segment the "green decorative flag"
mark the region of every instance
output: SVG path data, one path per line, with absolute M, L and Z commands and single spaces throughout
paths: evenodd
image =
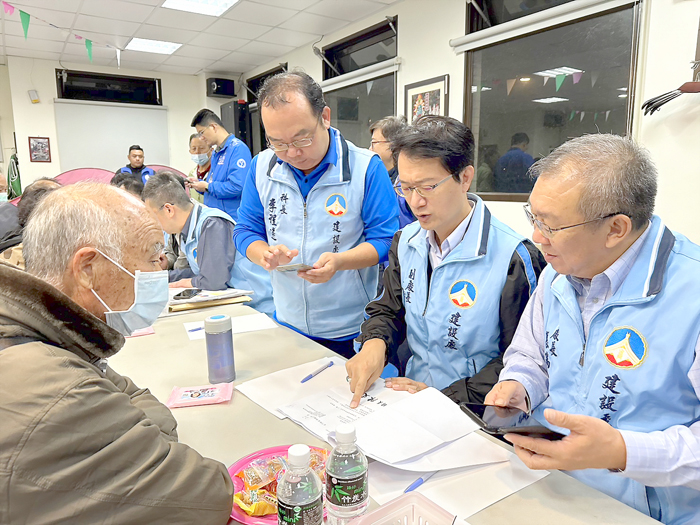
M 21 10 L 19 11 L 25 38 L 25 40 L 27 39 L 28 29 L 30 21 L 31 16 L 27 13 Z
M 564 74 L 560 74 L 556 76 L 556 91 L 558 92 L 564 81 L 566 77 L 566 75 Z
M 88 39 L 85 39 L 85 44 L 90 62 L 94 61 L 93 60 L 92 51 L 92 40 Z
M 571 112 L 569 119 L 569 121 L 573 120 L 574 117 L 576 113 L 575 109 L 574 111 Z
M 597 111 L 594 115 L 594 123 L 596 122 L 598 114 L 598 113 Z

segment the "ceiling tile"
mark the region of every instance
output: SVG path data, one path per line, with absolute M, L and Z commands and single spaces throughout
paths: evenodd
M 69 12 L 46 9 L 42 7 L 24 6 L 16 2 L 10 2 L 13 6 L 26 12 L 32 16 L 40 19 L 48 23 L 64 28 L 70 28 L 78 10 L 77 8 L 73 12 Z M 32 36 L 32 25 L 30 20 L 29 31 L 29 35 Z M 48 2 L 45 1 L 40 4 L 46 6 Z M 15 13 L 17 20 L 19 20 L 19 14 Z M 53 6 L 55 2 L 51 2 L 50 5 Z
M 341 19 L 348 21 L 355 21 L 365 17 L 383 8 L 383 5 L 364 0 L 354 0 L 351 2 L 341 2 L 337 0 L 323 0 L 311 7 L 305 12 Z
M 144 63 L 157 65 L 163 63 L 168 57 L 168 55 L 136 51 L 131 51 L 127 50 L 121 52 L 121 58 L 122 64 L 130 62 Z
M 208 67 L 205 71 L 216 74 L 217 73 L 227 73 L 229 74 L 233 72 L 238 73 L 242 73 L 250 70 L 253 66 L 242 64 L 223 62 L 219 61 Z
M 15 1 L 10 1 L 11 4 L 19 9 L 25 10 L 25 7 L 29 8 L 33 7 L 44 8 L 48 5 L 51 5 L 51 8 L 58 11 L 62 11 L 70 13 L 77 13 L 79 9 L 82 0 L 66 0 L 47 2 L 47 0 L 17 0 Z
M 286 29 L 326 35 L 331 33 L 348 24 L 342 20 L 326 17 L 306 12 L 302 12 L 293 17 L 279 26 Z
M 265 55 L 269 57 L 276 57 L 281 56 L 295 49 L 290 46 L 280 45 L 256 41 L 252 41 L 238 49 L 242 52 L 247 52 L 260 55 Z
M 243 53 L 238 51 L 234 51 L 222 59 L 221 58 L 221 62 L 228 62 L 242 64 L 246 64 L 252 67 L 247 68 L 249 69 L 253 67 L 264 63 L 269 61 L 271 57 L 264 55 L 259 55 L 248 53 Z
M 65 41 L 70 32 L 56 28 L 55 28 L 38 21 L 34 24 L 30 24 L 31 31 L 30 36 L 34 38 L 46 40 Z M 20 36 L 24 38 L 23 28 L 22 27 L 21 22 L 16 22 L 9 20 L 5 20 L 5 34 L 10 35 Z
M 139 23 L 91 16 L 80 14 L 77 19 L 74 26 L 75 32 L 79 33 L 84 30 L 107 35 L 132 36 L 139 26 Z
M 136 3 L 145 5 L 158 6 L 163 3 L 163 0 L 127 0 L 133 3 Z
M 280 7 L 285 7 L 287 8 L 301 11 L 318 2 L 320 0 L 252 0 L 253 3 L 257 3 L 271 6 Z
M 268 5 L 260 4 L 244 1 L 231 8 L 224 16 L 224 18 L 245 21 L 254 21 L 259 24 L 270 26 L 276 26 L 289 19 L 300 11 L 282 7 L 276 7 L 272 8 Z M 287 6 L 286 2 L 280 5 Z
M 247 39 L 255 39 L 266 33 L 270 30 L 269 26 L 258 25 L 236 20 L 219 19 L 207 29 L 207 34 L 214 34 L 226 36 L 230 36 Z
M 178 56 L 216 60 L 220 59 L 228 54 L 228 51 L 210 47 L 199 47 L 191 45 L 184 45 L 177 50 L 172 56 Z
M 176 28 L 176 29 L 185 28 L 197 31 L 202 31 L 214 22 L 217 18 L 211 16 L 192 13 L 159 7 L 155 9 L 146 21 L 148 24 Z
M 114 60 L 114 58 L 100 57 L 95 57 L 93 54 L 93 59 L 91 62 L 87 54 L 83 55 L 65 54 L 65 53 L 61 55 L 61 63 L 65 64 L 70 63 L 90 64 L 97 65 L 107 66 L 111 64 Z
M 201 47 L 209 47 L 232 51 L 237 49 L 250 41 L 248 39 L 236 38 L 225 36 L 214 35 L 206 33 L 201 33 L 190 42 L 191 45 L 195 45 Z
M 23 36 L 5 35 L 5 46 L 21 49 L 26 49 L 38 51 L 46 51 L 59 53 L 63 50 L 64 43 L 55 41 L 35 39 L 30 38 L 25 40 Z
M 61 53 L 56 53 L 52 52 L 36 50 L 24 48 L 24 49 L 9 47 L 5 47 L 5 49 L 7 56 L 13 56 L 42 59 L 58 61 Z
M 154 40 L 182 43 L 187 43 L 197 36 L 199 33 L 195 31 L 191 31 L 184 29 L 176 29 L 159 26 L 142 24 L 133 36 L 135 37 Z
M 84 0 L 79 12 L 83 14 L 113 19 L 139 22 L 145 19 L 153 11 L 154 7 L 140 4 L 136 4 L 119 0 L 111 0 L 107 1 L 101 0 Z
M 195 75 L 201 71 L 201 68 L 184 67 L 180 66 L 166 65 L 161 65 L 156 67 L 155 71 L 170 73 L 190 75 Z
M 272 28 L 269 32 L 258 38 L 259 41 L 263 42 L 276 43 L 295 47 L 299 47 L 310 42 L 317 40 L 322 36 L 279 28 Z
M 208 59 L 186 57 L 176 56 L 171 55 L 164 63 L 164 65 L 168 65 L 192 68 L 195 68 L 199 70 L 204 68 L 214 63 L 214 59 L 206 60 Z

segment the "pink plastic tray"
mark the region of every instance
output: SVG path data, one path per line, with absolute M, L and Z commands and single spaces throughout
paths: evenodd
M 268 459 L 277 456 L 286 456 L 290 445 L 284 445 L 260 450 L 242 458 L 228 468 L 228 471 L 233 481 L 235 494 L 244 488 L 243 481 L 235 475 L 249 466 L 252 461 L 259 459 Z M 231 514 L 231 518 L 241 523 L 248 525 L 276 525 L 278 521 L 277 515 L 273 514 L 265 516 L 249 516 L 234 502 Z M 310 447 L 312 449 L 323 450 L 317 447 Z

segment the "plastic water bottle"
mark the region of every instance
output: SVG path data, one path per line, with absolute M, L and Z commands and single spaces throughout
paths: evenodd
M 278 525 L 323 525 L 323 485 L 320 478 L 310 467 L 310 448 L 306 445 L 298 444 L 290 447 L 288 451 L 288 469 L 279 480 L 277 488 L 278 508 Z
M 354 426 L 349 424 L 341 424 L 336 430 L 336 436 L 337 446 L 333 449 L 326 462 L 326 505 L 329 525 L 345 525 L 355 518 L 365 513 L 368 505 L 368 463 L 366 457 L 358 448 L 356 444 L 356 435 Z
M 207 351 L 208 371 L 208 379 L 211 384 L 230 382 L 236 380 L 233 350 L 232 327 L 230 315 L 214 315 L 205 319 L 204 325 Z

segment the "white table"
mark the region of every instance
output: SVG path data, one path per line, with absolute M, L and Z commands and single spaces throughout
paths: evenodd
M 226 404 L 174 409 L 180 441 L 191 446 L 201 454 L 218 460 L 228 466 L 244 456 L 261 449 L 284 444 L 303 443 L 328 448 L 327 444 L 319 440 L 288 419 L 280 420 L 235 390 L 232 401 Z M 174 386 L 194 386 L 208 384 L 205 340 L 190 341 L 183 326 L 184 322 L 198 321 L 217 313 L 227 313 L 233 317 L 255 313 L 254 309 L 241 305 L 231 305 L 173 315 L 159 319 L 154 326 L 156 334 L 128 339 L 124 348 L 110 360 L 110 365 L 118 372 L 128 376 L 140 387 L 146 387 L 164 403 Z M 659 523 L 559 471 L 552 474 L 467 519 L 471 525 L 504 524 L 530 525 L 619 524 L 641 525 Z M 280 328 L 234 335 L 234 352 L 237 378 L 235 384 L 282 369 L 336 354 L 287 328 Z

